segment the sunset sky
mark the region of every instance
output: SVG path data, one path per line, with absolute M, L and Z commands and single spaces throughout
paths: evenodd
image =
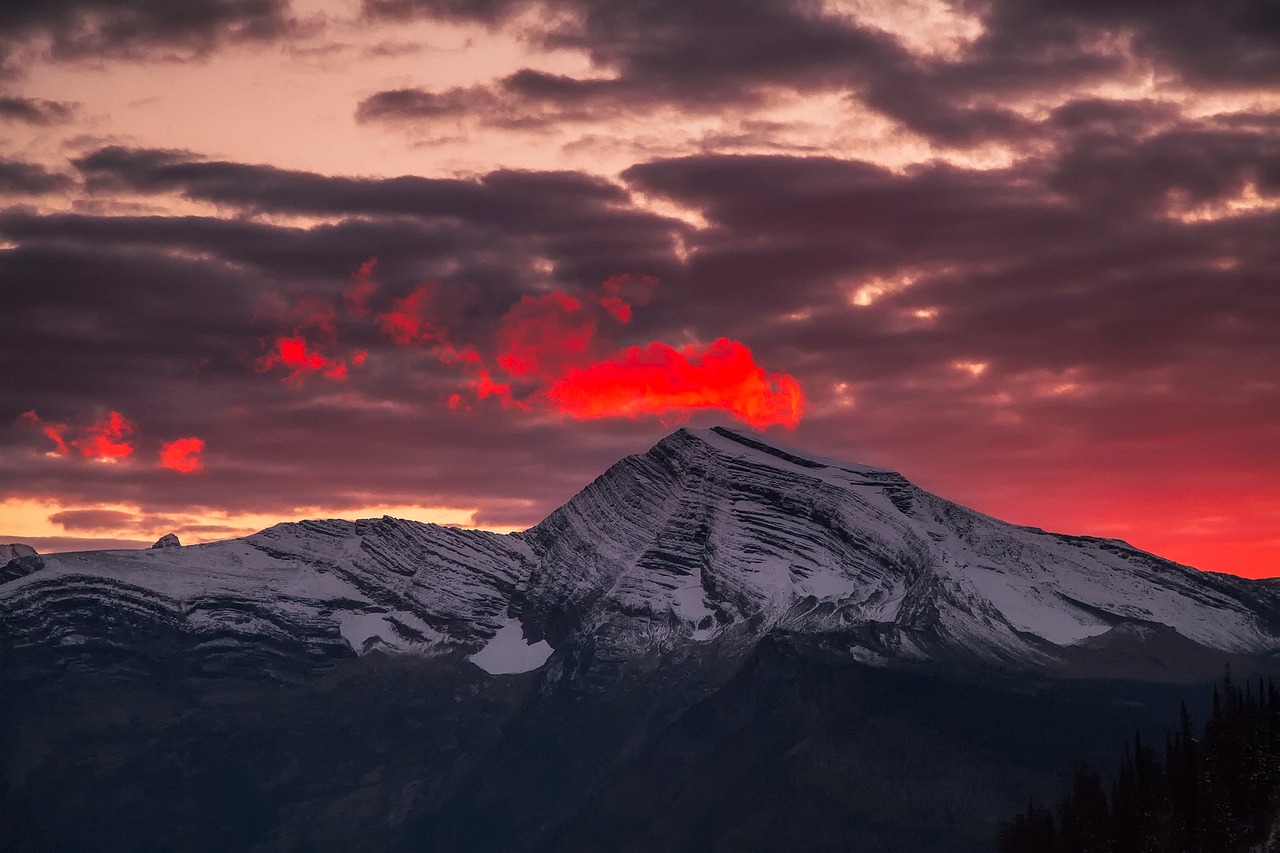
M 625 454 L 643 451 L 677 425 L 745 427 L 809 452 L 896 469 L 926 489 L 1011 522 L 1122 539 L 1188 565 L 1252 576 L 1280 576 L 1280 7 L 1272 0 L 998 0 L 948 3 L 925 0 L 364 0 L 17 0 L 0 9 L 0 540 L 45 550 L 146 546 L 168 531 L 189 543 L 240 535 L 285 519 L 384 515 L 510 530 L 533 524 Z

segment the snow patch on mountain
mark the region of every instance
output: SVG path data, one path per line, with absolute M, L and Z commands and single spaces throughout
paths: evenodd
M 470 657 L 470 661 L 491 675 L 526 673 L 542 666 L 554 651 L 545 639 L 530 644 L 525 638 L 520 620 L 512 618 L 507 620 L 481 650 Z

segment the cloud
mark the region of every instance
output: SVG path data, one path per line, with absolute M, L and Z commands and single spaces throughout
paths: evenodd
M 54 513 L 48 519 L 68 531 L 84 531 L 93 532 L 105 530 L 111 531 L 134 527 L 141 519 L 133 513 L 109 510 L 67 510 Z
M 1001 0 L 988 4 L 925 4 L 926 19 L 903 24 L 904 12 L 893 3 L 819 4 L 777 0 L 748 0 L 695 4 L 671 0 L 626 5 L 602 0 L 544 0 L 537 2 L 366 0 L 366 15 L 401 20 L 412 17 L 472 22 L 506 30 L 539 50 L 575 50 L 588 56 L 591 68 L 575 77 L 529 67 L 484 83 L 444 89 L 408 86 L 374 93 L 357 106 L 357 120 L 415 125 L 466 120 L 494 128 L 555 130 L 571 123 L 590 123 L 640 115 L 719 116 L 730 110 L 764 107 L 785 94 L 841 94 L 939 145 L 964 148 L 995 142 L 1019 145 L 1035 139 L 1044 130 L 1032 116 L 1105 83 L 1132 87 L 1153 76 L 1171 85 L 1208 91 L 1264 89 L 1280 75 L 1280 23 L 1269 0 L 1182 1 L 1158 5 L 1142 2 L 1084 4 L 1052 0 Z M 928 29 L 935 18 L 948 25 Z
M 532 522 L 579 487 L 588 469 L 601 469 L 663 428 L 657 424 L 599 422 L 590 447 L 559 432 L 544 413 L 517 423 L 491 416 L 497 400 L 469 412 L 441 407 L 450 394 L 466 390 L 457 365 L 443 363 L 427 350 L 401 348 L 384 334 L 376 318 L 425 281 L 439 284 L 437 308 L 458 340 L 487 342 L 506 310 L 523 296 L 558 287 L 593 299 L 601 283 L 625 269 L 680 284 L 674 236 L 689 226 L 632 206 L 627 190 L 613 182 L 575 174 L 502 172 L 467 180 L 341 178 L 226 162 L 211 167 L 194 155 L 117 149 L 97 159 L 98 193 L 170 192 L 228 199 L 223 206 L 272 213 L 271 221 L 184 215 L 124 216 L 36 212 L 14 209 L 0 213 L 0 237 L 12 247 L 0 253 L 0 334 L 26 344 L 7 351 L 0 391 L 0 492 L 55 496 L 74 504 L 109 503 L 128 495 L 165 514 L 196 505 L 260 511 L 264 517 L 287 518 L 323 493 L 335 509 L 384 503 L 488 507 L 503 524 Z M 138 449 L 125 465 L 53 464 L 43 453 L 57 448 L 30 424 L 8 427 L 27 409 L 51 423 L 85 423 L 87 412 L 116 410 L 138 420 Z M 328 358 L 348 358 L 348 382 L 333 382 L 316 375 L 285 389 L 253 365 L 306 320 L 334 327 L 336 349 L 322 351 Z M 154 463 L 164 441 L 196 435 L 218 450 L 217 466 L 207 459 L 198 494 L 184 478 Z M 524 452 L 534 445 L 574 464 L 548 474 Z M 635 340 L 657 339 L 666 329 L 633 318 Z M 289 215 L 324 212 L 332 221 L 290 225 Z M 324 341 L 314 326 L 305 327 L 307 353 Z M 375 256 L 378 264 L 364 288 L 357 270 Z M 363 349 L 369 357 L 357 371 L 348 354 Z M 311 310 L 324 302 L 334 313 Z
M 204 470 L 204 465 L 200 455 L 205 447 L 205 443 L 202 439 L 195 437 L 186 437 L 173 440 L 164 444 L 160 452 L 160 464 L 164 467 L 183 473 L 194 473 Z
M 622 274 L 606 279 L 596 292 L 584 298 L 560 291 L 524 295 L 504 312 L 487 340 L 459 337 L 458 320 L 441 310 L 441 286 L 435 282 L 418 283 L 407 295 L 391 297 L 390 308 L 374 317 L 382 335 L 399 347 L 421 349 L 462 377 L 467 393 L 479 402 L 493 397 L 504 407 L 523 411 L 552 410 L 577 419 L 656 416 L 679 421 L 698 409 L 720 410 L 759 428 L 781 423 L 793 429 L 800 420 L 803 396 L 794 376 L 767 373 L 757 366 L 747 346 L 723 337 L 705 347 L 690 345 L 679 350 L 659 341 L 620 350 L 601 329 L 602 320 L 623 327 L 631 321 L 633 305 L 648 303 L 658 283 L 653 277 Z M 328 378 L 347 379 L 346 365 L 307 351 L 302 338 L 281 340 L 293 351 L 259 360 L 260 370 L 281 362 L 294 370 L 285 380 L 300 384 L 307 373 L 323 371 Z M 315 302 L 305 314 L 331 338 L 338 322 L 333 305 Z M 379 292 L 371 277 L 376 261 L 370 259 L 356 272 L 354 288 L 367 297 Z M 443 402 L 452 410 L 471 407 L 460 390 L 448 394 Z M 367 301 L 359 301 L 354 316 L 341 318 L 345 323 L 368 315 Z
M 0 157 L 0 195 L 43 195 L 61 192 L 73 185 L 73 181 L 66 175 L 51 171 L 42 165 Z
M 106 417 L 83 428 L 78 437 L 69 442 L 86 458 L 113 461 L 129 457 L 135 448 L 129 438 L 137 426 L 118 412 L 112 411 Z
M 9 73 L 18 73 L 12 62 L 21 50 L 37 49 L 56 60 L 95 58 L 178 58 L 202 56 L 225 44 L 274 41 L 297 27 L 290 14 L 288 0 L 196 0 L 180 3 L 154 3 L 141 0 L 11 0 L 0 14 L 0 66 L 8 65 Z
M 704 347 L 689 346 L 679 350 L 658 342 L 629 348 L 611 358 L 567 371 L 547 389 L 547 396 L 559 411 L 579 419 L 626 416 L 665 415 L 680 419 L 691 411 L 701 409 L 723 411 L 758 429 L 779 424 L 793 429 L 799 424 L 803 409 L 803 395 L 799 383 L 791 375 L 766 372 L 756 364 L 750 350 L 742 343 L 722 338 Z
M 5 120 L 21 122 L 29 125 L 44 126 L 68 122 L 75 113 L 77 105 L 72 103 L 14 96 L 0 96 L 0 120 Z
M 471 282 L 486 284 L 502 278 L 522 289 L 550 265 L 558 279 L 588 288 L 623 269 L 668 279 L 679 265 L 675 249 L 677 236 L 689 227 L 683 222 L 634 207 L 626 189 L 606 179 L 573 172 L 496 171 L 470 179 L 404 177 L 381 179 L 330 177 L 313 173 L 224 162 L 207 162 L 187 153 L 107 147 L 74 162 L 90 186 L 102 191 L 174 192 L 191 199 L 254 212 L 347 218 L 333 227 L 291 232 L 299 242 L 312 243 L 310 276 L 329 274 L 374 256 L 389 264 L 412 258 L 424 272 L 419 278 L 452 279 L 458 276 L 428 272 L 427 258 L 449 258 L 435 269 L 467 267 Z M 262 239 L 277 243 L 290 232 L 218 221 L 198 224 L 213 239 L 230 241 L 236 232 L 248 243 L 237 251 L 241 256 L 262 247 Z M 182 240 L 198 223 L 168 218 L 154 221 L 155 227 Z M 117 221 L 81 220 L 80 227 L 123 230 Z M 292 246 L 288 251 L 290 273 L 299 266 Z M 264 246 L 255 263 L 269 255 Z
M 34 409 L 22 412 L 19 421 L 38 427 L 46 438 L 54 443 L 54 455 L 71 456 L 73 446 L 85 459 L 114 462 L 127 458 L 135 449 L 130 437 L 137 427 L 134 423 L 115 410 L 95 422 L 73 426 L 59 422 L 49 422 L 42 419 Z

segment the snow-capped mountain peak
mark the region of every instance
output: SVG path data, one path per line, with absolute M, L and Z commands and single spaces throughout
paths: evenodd
M 1148 628 L 1172 631 L 1202 647 L 1233 653 L 1266 654 L 1280 646 L 1280 597 L 1274 584 L 1194 571 L 1112 540 L 1060 535 L 1005 523 L 928 494 L 892 471 L 816 457 L 739 431 L 678 429 L 647 452 L 622 459 L 544 521 L 524 533 L 503 535 L 390 519 L 288 522 L 238 540 L 189 547 L 20 557 L 0 571 L 0 621 L 18 658 L 91 667 L 96 649 L 149 666 L 178 659 L 199 671 L 306 669 L 336 657 L 374 651 L 469 656 L 491 673 L 523 671 L 553 660 L 560 674 L 611 674 L 695 659 L 733 661 L 770 632 L 815 635 L 859 659 L 878 664 L 948 660 L 1050 668 L 1071 652 L 1105 647 L 1105 638 Z

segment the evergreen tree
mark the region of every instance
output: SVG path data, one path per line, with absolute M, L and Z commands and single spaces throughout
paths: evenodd
M 1280 688 L 1270 679 L 1242 685 L 1233 680 L 1229 671 L 1214 689 L 1211 712 L 1198 738 L 1185 703 L 1180 709 L 1178 729 L 1166 736 L 1163 756 L 1143 742 L 1139 732 L 1125 749 L 1108 795 L 1099 772 L 1082 763 L 1072 773 L 1070 792 L 1061 800 L 1056 816 L 1047 808 L 1034 803 L 1012 820 L 1000 825 L 1000 853 L 1243 853 L 1261 849 L 1280 818 Z M 1266 853 L 1280 853 L 1279 840 Z

